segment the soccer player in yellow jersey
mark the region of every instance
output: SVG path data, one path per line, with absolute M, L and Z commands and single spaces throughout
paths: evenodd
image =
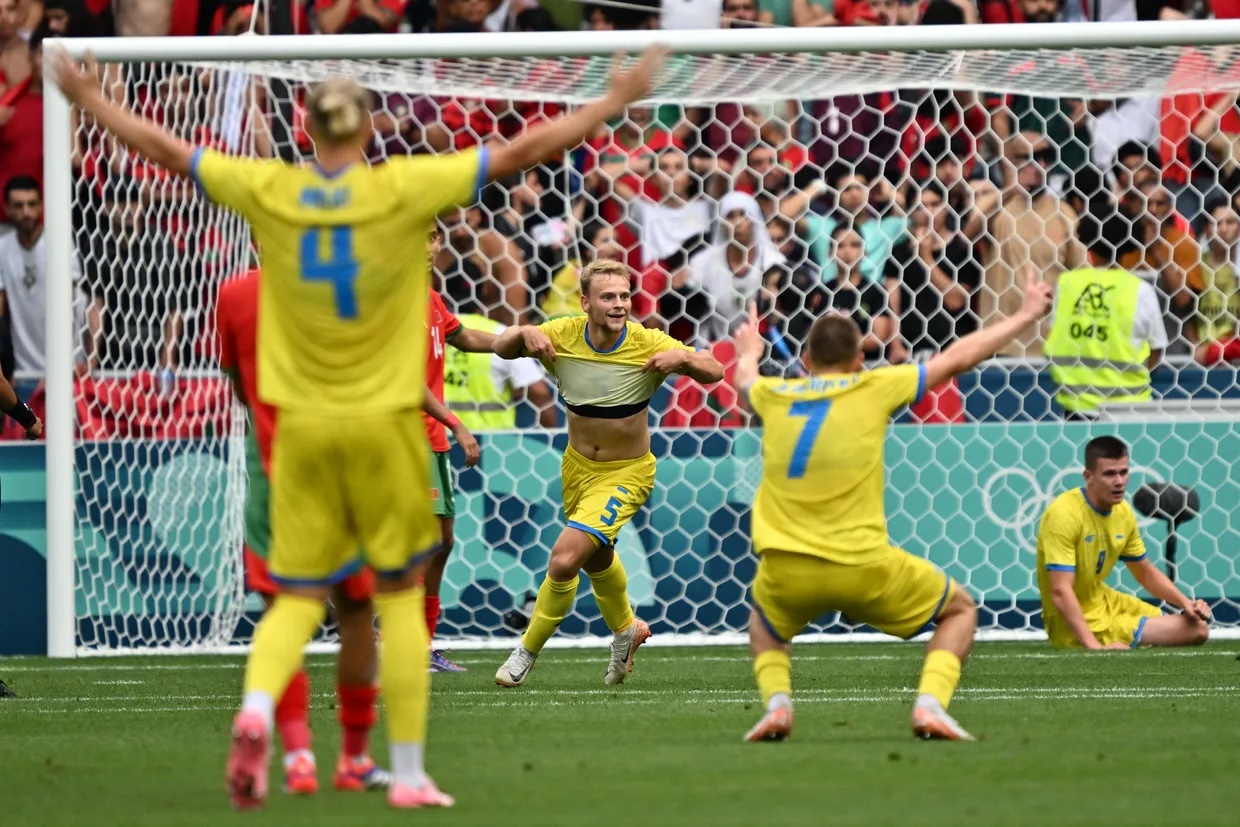
M 1127 650 L 1141 645 L 1168 646 L 1200 645 L 1207 640 L 1211 613 L 1205 601 L 1189 599 L 1148 559 L 1133 509 L 1125 499 L 1129 476 L 1129 458 L 1126 444 L 1114 436 L 1092 438 L 1084 450 L 1084 486 L 1061 494 L 1048 506 L 1039 526 L 1037 545 L 1037 575 L 1045 627 L 1053 647 Z M 1141 586 L 1150 594 L 1183 611 L 1179 615 L 1163 615 L 1159 609 L 1134 596 L 1118 592 L 1104 583 L 1118 560 L 1123 562 Z
M 497 684 L 512 688 L 523 685 L 544 645 L 573 607 L 581 569 L 587 571 L 601 615 L 614 635 L 604 684 L 621 684 L 633 668 L 634 651 L 651 635 L 647 623 L 635 618 L 627 593 L 627 576 L 614 547 L 618 532 L 646 502 L 655 484 L 655 459 L 651 453 L 647 411 L 649 400 L 670 373 L 686 374 L 703 383 L 719 382 L 724 368 L 709 352 L 696 351 L 663 333 L 629 320 L 632 304 L 629 269 L 622 263 L 603 260 L 588 265 L 580 276 L 582 316 L 558 318 L 538 326 L 510 327 L 497 337 L 492 350 L 506 360 L 529 356 L 541 359 L 555 377 L 567 407 L 569 442 L 562 461 L 562 493 L 567 525 L 551 550 L 547 575 L 539 589 L 531 622 L 520 643 L 496 673 Z
M 890 415 L 958 374 L 974 367 L 1035 323 L 1050 307 L 1050 286 L 1030 282 L 1025 289 L 1023 305 L 1017 315 L 965 337 L 927 363 L 862 370 L 861 332 L 850 318 L 834 314 L 817 318 L 808 335 L 804 357 L 809 376 L 800 379 L 758 378 L 759 361 L 764 349 L 755 309 L 736 336 L 738 359 L 735 381 L 741 396 L 763 420 L 763 475 L 752 513 L 753 544 L 760 560 L 753 588 L 749 635 L 755 675 L 767 712 L 746 736 L 746 741 L 786 740 L 792 728 L 790 642 L 810 621 L 833 610 L 900 638 L 910 638 L 934 621 L 938 627 L 929 643 L 912 718 L 913 734 L 923 738 L 973 740 L 946 712 L 972 644 L 977 608 L 971 596 L 935 565 L 889 545 L 883 500 L 883 448 Z
M 231 800 L 240 809 L 261 805 L 266 795 L 273 707 L 302 661 L 304 645 L 319 627 L 330 587 L 363 565 L 359 549 L 378 576 L 375 601 L 384 633 L 380 677 L 386 701 L 393 778 L 387 798 L 394 807 L 451 806 L 453 799 L 439 791 L 422 766 L 430 683 L 427 674 L 429 648 L 419 578 L 439 538 L 429 499 L 420 494 L 430 489 L 429 451 L 420 413 L 427 348 L 428 240 L 438 212 L 472 202 L 481 184 L 518 172 L 573 147 L 650 90 L 665 51 L 654 47 L 629 68 L 615 68 L 606 96 L 513 141 L 455 154 L 392 159 L 369 167 L 364 153 L 372 138 L 369 94 L 349 78 L 333 78 L 313 88 L 306 98 L 307 127 L 316 147 L 313 164 L 233 157 L 189 144 L 104 98 L 98 77 L 62 53 L 54 56 L 52 78 L 67 97 L 134 152 L 180 176 L 191 176 L 208 197 L 247 218 L 260 251 L 259 398 L 277 408 L 279 424 L 272 460 L 270 573 L 282 590 L 258 626 L 247 667 L 242 708 L 234 722 L 227 778 Z

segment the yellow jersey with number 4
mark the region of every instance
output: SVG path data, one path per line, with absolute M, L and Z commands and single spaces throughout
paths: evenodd
M 258 348 L 259 398 L 278 407 L 341 416 L 379 414 L 419 407 L 423 397 L 427 343 L 428 238 L 438 214 L 451 206 L 472 202 L 488 174 L 485 149 L 450 155 L 394 158 L 377 167 L 358 162 L 330 176 L 313 164 L 294 165 L 278 160 L 233 157 L 199 147 L 192 156 L 191 175 L 210 199 L 233 209 L 251 224 L 262 268 Z
M 835 562 L 864 563 L 883 555 L 889 547 L 883 497 L 885 436 L 891 414 L 901 407 L 919 400 L 925 391 L 925 364 L 886 367 L 854 374 L 830 374 L 791 380 L 760 378 L 748 389 L 750 405 L 763 421 L 763 475 L 753 508 L 752 533 L 756 553 L 777 550 L 815 555 Z

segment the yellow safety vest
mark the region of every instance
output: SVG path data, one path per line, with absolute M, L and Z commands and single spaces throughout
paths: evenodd
M 477 432 L 512 429 L 516 426 L 515 410 L 509 388 L 496 388 L 491 373 L 491 366 L 494 355 L 490 353 L 468 353 L 449 347 L 445 356 L 445 377 L 444 392 L 446 405 L 470 431 Z M 480 315 L 466 314 L 458 317 L 464 327 L 498 334 L 505 326 Z
M 1152 399 L 1147 361 L 1151 351 L 1148 343 L 1132 344 L 1141 279 L 1123 270 L 1084 268 L 1064 273 L 1059 278 L 1055 301 L 1054 320 L 1044 348 L 1053 378 L 1059 388 L 1056 398 L 1067 412 L 1092 411 L 1105 404 L 1144 402 Z

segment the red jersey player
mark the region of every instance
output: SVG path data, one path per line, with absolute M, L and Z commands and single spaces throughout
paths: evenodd
M 449 447 L 444 424 L 424 412 L 428 437 L 435 456 L 432 465 L 432 488 L 430 493 L 441 528 L 441 546 L 430 562 L 424 576 L 426 621 L 429 635 L 433 639 L 440 611 L 439 590 L 448 556 L 452 550 L 455 512 L 455 501 L 448 458 Z M 429 315 L 428 324 L 430 336 L 426 377 L 428 392 L 439 403 L 443 403 L 445 350 L 448 343 L 466 353 L 490 353 L 495 334 L 464 327 L 448 309 L 438 294 L 432 291 L 429 297 Z M 477 441 L 455 416 L 449 414 L 445 421 L 466 453 L 466 466 L 472 466 L 478 462 L 479 450 Z M 462 672 L 464 668 L 447 660 L 441 651 L 432 651 L 430 666 L 431 672 Z M 439 239 L 436 235 L 432 240 L 432 259 L 439 246 Z

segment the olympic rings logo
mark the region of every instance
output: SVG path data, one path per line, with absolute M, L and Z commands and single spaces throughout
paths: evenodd
M 1047 486 L 1040 486 L 1036 473 L 1023 468 L 1009 467 L 997 471 L 981 487 L 982 505 L 986 518 L 1002 529 L 1023 533 L 1036 526 L 1045 510 L 1060 493 L 1073 487 L 1081 472 L 1079 468 L 1061 470 L 1054 475 Z M 1129 491 L 1136 490 L 1143 482 L 1165 479 L 1167 475 L 1161 475 L 1151 468 L 1133 464 L 1130 473 Z M 1138 514 L 1138 522 L 1143 528 L 1155 522 Z

